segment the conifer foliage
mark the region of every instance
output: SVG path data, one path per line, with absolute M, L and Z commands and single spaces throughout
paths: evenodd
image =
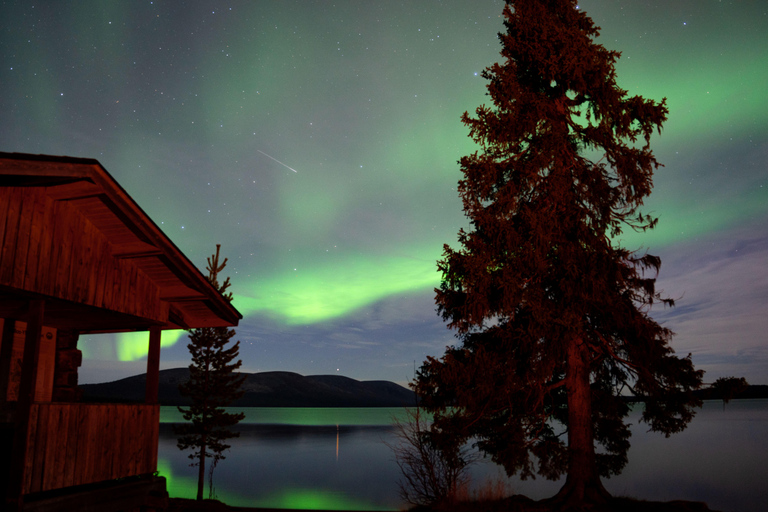
M 428 358 L 418 372 L 414 387 L 426 409 L 435 415 L 434 430 L 446 438 L 472 439 L 510 474 L 567 479 L 556 499 L 569 504 L 605 501 L 608 497 L 599 477 L 619 473 L 626 463 L 630 432 L 624 420 L 629 408 L 619 394 L 626 390 L 646 401 L 641 420 L 667 435 L 684 429 L 699 402 L 690 393 L 700 386 L 703 372 L 695 370 L 690 359 L 677 357 L 669 346 L 672 333 L 648 316 L 652 304 L 674 305 L 654 289 L 660 258 L 623 249 L 618 241 L 626 228 L 641 232 L 654 227 L 657 220 L 638 211 L 652 188 L 652 174 L 659 166 L 650 148 L 650 139 L 668 117 L 667 104 L 629 95 L 617 85 L 614 65 L 621 54 L 594 43 L 599 30 L 573 0 L 508 0 L 504 13 L 506 32 L 500 34 L 502 61 L 483 71 L 492 105 L 477 107 L 475 118 L 466 113 L 461 118 L 481 150 L 460 159 L 462 174 L 458 188 L 471 229 L 459 231 L 459 250 L 446 246 L 438 267 L 443 277 L 435 298 L 439 312 L 460 339 L 441 359 Z
M 206 458 L 211 458 L 211 470 L 208 477 L 212 479 L 212 472 L 219 460 L 224 459 L 223 452 L 231 447 L 224 441 L 239 436 L 239 432 L 234 432 L 230 429 L 245 417 L 243 413 L 227 413 L 224 408 L 243 395 L 241 388 L 244 377 L 236 372 L 243 361 L 232 362 L 239 356 L 239 340 L 229 345 L 235 331 L 226 327 L 192 329 L 188 346 L 192 360 L 189 380 L 179 386 L 181 394 L 191 398 L 192 403 L 188 408 L 178 407 L 187 423 L 176 427 L 179 450 L 194 450 L 188 457 L 194 461 L 189 465 L 198 467 L 198 480 L 197 499 L 202 501 L 205 476 Z M 227 259 L 219 263 L 220 245 L 216 245 L 216 253 L 207 259 L 208 280 L 227 300 L 232 301 L 232 293 L 227 291 L 231 283 L 228 277 L 220 284 L 218 275 L 225 267 Z

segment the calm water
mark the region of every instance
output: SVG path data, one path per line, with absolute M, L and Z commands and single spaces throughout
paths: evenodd
M 214 472 L 214 493 L 224 502 L 237 506 L 350 510 L 396 510 L 404 508 L 398 497 L 397 482 L 400 476 L 391 451 L 385 443 L 396 444 L 391 422 L 394 416 L 403 416 L 402 409 L 381 409 L 245 408 L 246 420 L 240 424 L 241 437 L 232 441 L 232 448 Z M 646 424 L 637 424 L 638 412 L 631 415 L 633 433 L 628 465 L 620 476 L 603 481 L 611 493 L 652 500 L 683 500 L 705 501 L 712 510 L 749 512 L 768 511 L 768 400 L 745 400 L 729 402 L 724 411 L 721 402 L 706 402 L 686 431 L 668 438 L 660 434 L 648 433 Z M 196 468 L 188 467 L 189 459 L 176 446 L 170 423 L 182 420 L 175 408 L 162 408 L 159 450 L 159 471 L 167 477 L 170 496 L 194 497 L 196 490 Z M 553 495 L 561 484 L 540 479 L 522 482 L 513 478 L 509 483 L 510 490 L 538 499 Z M 476 482 L 502 478 L 503 473 L 490 463 L 480 463 L 471 471 Z

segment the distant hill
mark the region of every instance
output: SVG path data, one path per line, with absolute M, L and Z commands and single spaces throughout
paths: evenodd
M 265 372 L 246 375 L 244 385 L 245 395 L 231 405 L 241 407 L 390 407 L 411 406 L 415 404 L 415 394 L 410 390 L 390 381 L 360 381 L 337 375 L 304 376 L 289 372 Z M 83 392 L 83 400 L 93 402 L 143 402 L 145 393 L 146 373 L 108 383 L 79 385 Z M 161 405 L 188 405 L 190 401 L 179 394 L 178 384 L 189 379 L 189 370 L 184 368 L 160 370 L 158 397 Z

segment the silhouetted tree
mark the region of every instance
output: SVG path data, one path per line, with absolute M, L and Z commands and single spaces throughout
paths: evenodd
M 398 483 L 401 498 L 406 502 L 417 506 L 448 505 L 454 501 L 462 488 L 468 486 L 469 480 L 468 467 L 478 457 L 467 449 L 460 437 L 451 435 L 449 439 L 440 436 L 440 432 L 434 431 L 430 428 L 431 421 L 418 405 L 415 407 L 406 409 L 407 420 L 394 420 L 395 435 L 398 440 L 398 444 L 388 445 L 394 452 L 396 462 L 403 477 Z
M 187 423 L 176 427 L 179 450 L 195 450 L 188 457 L 194 461 L 190 466 L 198 466 L 198 479 L 197 500 L 203 500 L 206 458 L 212 458 L 212 469 L 224 457 L 223 452 L 231 447 L 224 441 L 239 436 L 239 432 L 229 430 L 245 417 L 243 413 L 228 413 L 223 409 L 243 394 L 241 387 L 244 377 L 235 372 L 242 364 L 241 360 L 233 361 L 239 356 L 239 340 L 227 347 L 236 331 L 225 327 L 192 329 L 188 346 L 192 358 L 189 380 L 179 386 L 180 394 L 192 398 L 192 403 L 188 408 L 178 407 Z M 225 266 L 227 259 L 219 263 L 220 245 L 216 245 L 216 253 L 207 259 L 208 280 L 227 300 L 232 301 L 232 294 L 226 291 L 231 283 L 228 277 L 220 284 L 218 276 Z M 208 478 L 212 480 L 212 471 Z
M 509 0 L 504 9 L 506 33 L 500 33 L 503 61 L 483 71 L 492 105 L 478 107 L 474 118 L 465 112 L 461 119 L 483 151 L 459 159 L 463 175 L 458 188 L 472 229 L 459 231 L 460 250 L 446 246 L 438 267 L 443 277 L 435 298 L 439 312 L 461 340 L 440 359 L 428 358 L 417 373 L 416 388 L 424 407 L 435 415 L 435 428 L 460 432 L 512 475 L 534 476 L 534 471 L 553 480 L 566 472 L 567 480 L 555 499 L 568 504 L 603 501 L 609 497 L 599 477 L 619 473 L 626 463 L 630 432 L 624 420 L 629 408 L 619 394 L 626 387 L 646 402 L 641 420 L 667 435 L 684 429 L 700 402 L 690 393 L 700 386 L 703 372 L 695 370 L 689 357 L 677 358 L 667 343 L 673 334 L 647 315 L 652 303 L 674 304 L 654 290 L 661 259 L 621 248 L 617 239 L 626 227 L 640 232 L 655 226 L 657 220 L 638 211 L 652 187 L 652 174 L 659 166 L 650 148 L 650 137 L 667 118 L 667 105 L 632 95 L 617 86 L 614 65 L 620 54 L 593 42 L 599 30 L 573 0 Z M 603 446 L 596 454 L 595 442 Z
M 727 377 L 720 377 L 710 386 L 723 401 L 723 410 L 725 410 L 725 405 L 732 399 L 747 389 L 749 385 L 745 378 Z

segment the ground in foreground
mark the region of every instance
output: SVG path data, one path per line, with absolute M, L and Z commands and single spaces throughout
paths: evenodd
M 535 501 L 521 495 L 516 495 L 502 500 L 452 504 L 448 506 L 438 507 L 416 507 L 410 512 L 564 512 L 577 509 L 564 509 L 550 503 L 546 500 Z M 680 501 L 658 502 L 616 497 L 611 499 L 607 504 L 601 505 L 586 509 L 592 512 L 714 512 L 703 502 Z M 276 509 L 268 509 L 233 507 L 228 506 L 216 500 L 205 500 L 200 502 L 185 499 L 171 498 L 169 502 L 168 512 L 277 512 Z
M 534 501 L 524 495 L 516 495 L 508 498 L 492 501 L 451 504 L 443 508 L 415 508 L 410 512 L 564 512 L 585 510 L 591 512 L 714 512 L 705 503 L 679 500 L 664 502 L 638 500 L 633 498 L 617 497 L 612 498 L 605 504 L 582 508 L 564 507 L 549 500 Z

